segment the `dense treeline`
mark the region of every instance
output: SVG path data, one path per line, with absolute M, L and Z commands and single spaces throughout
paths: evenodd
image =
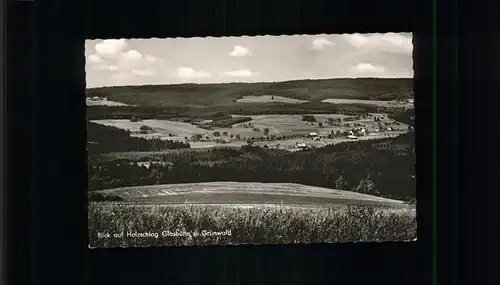
M 342 143 L 317 149 L 294 153 L 283 150 L 252 147 L 244 147 L 240 149 L 214 149 L 203 152 L 170 152 L 162 155 L 163 164 L 152 164 L 149 169 L 130 161 L 110 161 L 97 164 L 89 162 L 89 191 L 116 187 L 158 184 L 218 181 L 261 182 L 286 182 L 340 189 L 360 191 L 371 194 L 399 199 L 408 199 L 416 197 L 414 170 L 415 155 L 413 151 L 414 143 L 413 133 L 407 133 L 396 138 Z
M 86 110 L 87 120 L 114 119 L 128 119 L 135 118 L 144 119 L 170 119 L 178 117 L 183 110 L 182 108 L 154 107 L 123 106 L 87 106 Z
M 87 106 L 87 120 L 114 119 L 129 119 L 133 118 L 148 119 L 156 119 L 177 120 L 187 122 L 198 120 L 218 120 L 229 119 L 232 114 L 248 116 L 276 114 L 288 115 L 307 114 L 335 114 L 356 115 L 369 113 L 386 112 L 391 112 L 391 108 L 386 108 L 374 105 L 358 104 L 350 104 L 344 105 L 319 102 L 310 102 L 301 104 L 271 103 L 253 104 L 250 108 L 248 104 L 240 103 L 236 103 L 229 105 L 205 107 L 204 108 L 184 107 L 153 107 L 131 106 Z
M 390 115 L 390 118 L 396 121 L 412 126 L 414 126 L 415 112 L 415 110 L 413 109 L 407 109 L 407 110 L 393 114 Z
M 316 120 L 314 116 L 310 115 L 303 115 L 303 121 L 310 122 L 316 122 Z
M 91 192 L 88 196 L 89 203 L 90 202 L 95 202 L 114 201 L 123 201 L 124 199 L 118 196 L 114 195 L 104 195 L 100 193 L 93 193 Z
M 210 125 L 211 127 L 224 128 L 229 128 L 236 124 L 248 122 L 252 120 L 252 118 L 250 117 L 230 117 L 230 118 L 219 120 L 213 121 Z
M 210 84 L 185 84 L 163 85 L 123 86 L 92 88 L 86 91 L 88 97 L 105 97 L 109 100 L 126 101 L 132 104 L 157 106 L 161 103 L 164 107 L 183 104 L 190 105 L 206 106 L 227 104 L 238 98 L 248 95 L 258 96 L 263 95 L 273 95 L 312 101 L 320 101 L 324 99 L 331 98 L 386 100 L 398 100 L 413 95 L 413 78 L 393 78 L 389 79 L 373 78 L 346 79 L 299 80 L 278 82 L 232 83 Z
M 130 132 L 126 130 L 122 130 L 114 127 L 101 125 L 96 123 L 88 122 L 87 125 L 87 142 L 88 140 L 87 149 L 89 154 L 111 152 L 140 151 L 155 151 L 167 149 L 177 149 L 188 148 L 190 147 L 189 143 L 178 141 L 155 139 L 147 139 L 130 136 Z

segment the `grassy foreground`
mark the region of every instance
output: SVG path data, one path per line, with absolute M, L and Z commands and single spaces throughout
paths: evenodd
M 417 229 L 415 206 L 398 209 L 370 206 L 360 206 L 304 208 L 281 206 L 247 208 L 207 205 L 175 205 L 177 206 L 128 204 L 103 202 L 89 204 L 89 247 L 185 246 L 255 244 L 320 243 L 386 241 L 415 240 Z M 138 236 L 133 237 L 126 234 L 136 232 Z M 203 234 L 203 230 L 217 233 Z M 147 236 L 140 237 L 144 232 Z M 99 239 L 98 233 L 103 234 Z

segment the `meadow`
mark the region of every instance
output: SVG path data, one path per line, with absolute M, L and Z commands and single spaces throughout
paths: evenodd
M 260 206 L 252 207 L 234 207 L 223 205 L 146 205 L 130 205 L 110 202 L 104 203 L 89 203 L 88 217 L 89 221 L 89 244 L 93 247 L 118 247 L 181 246 L 260 244 L 319 243 L 388 241 L 392 240 L 403 241 L 414 240 L 417 236 L 417 228 L 415 207 L 410 205 L 404 208 L 395 209 L 375 206 L 317 207 Z M 128 237 L 127 233 L 149 233 L 150 237 Z M 110 238 L 98 238 L 98 234 L 109 233 Z M 118 238 L 112 236 L 123 232 L 123 236 Z M 177 232 L 179 236 L 172 236 Z M 156 232 L 157 236 L 150 235 Z
M 100 99 L 95 100 L 90 98 L 87 98 L 86 103 L 87 106 L 126 106 L 130 106 L 126 104 L 121 102 L 109 101 L 105 99 L 103 100 L 98 100 Z
M 288 149 L 294 149 L 297 143 L 306 140 L 309 145 L 318 147 L 350 140 L 344 135 L 338 135 L 356 127 L 364 128 L 368 131 L 380 130 L 358 139 L 372 139 L 397 136 L 408 131 L 408 125 L 391 119 L 383 114 L 372 114 L 368 113 L 363 116 L 351 116 L 339 114 L 319 114 L 309 115 L 314 121 L 304 121 L 304 115 L 259 115 L 251 116 L 231 115 L 230 119 L 214 121 L 207 123 L 208 127 L 204 128 L 189 122 L 183 122 L 168 120 L 149 119 L 138 121 L 133 121 L 125 119 L 113 119 L 93 120 L 89 122 L 132 132 L 131 136 L 143 138 L 155 138 L 173 140 L 189 143 L 192 148 L 214 147 L 223 145 L 241 147 L 249 140 L 253 140 L 256 145 L 272 147 L 282 147 Z M 315 132 L 324 139 L 315 142 L 306 138 L 309 132 Z M 141 133 L 139 128 L 146 126 L 151 129 L 146 133 Z M 385 129 L 390 126 L 392 131 L 386 133 Z M 375 117 L 379 117 L 379 121 L 374 121 Z M 207 139 L 203 141 L 198 141 L 203 137 Z M 192 138 L 199 135 L 199 139 Z
M 173 184 L 160 184 L 144 186 L 121 187 L 91 192 L 105 198 L 111 196 L 120 198 L 119 200 L 130 202 L 166 203 L 223 204 L 239 205 L 244 204 L 286 204 L 290 205 L 327 204 L 357 204 L 386 205 L 394 208 L 401 207 L 403 201 L 379 197 L 372 195 L 343 190 L 312 186 L 293 183 L 271 183 L 251 182 L 220 181 L 216 182 L 187 183 Z
M 408 108 L 413 108 L 413 104 L 407 103 L 402 103 L 404 104 L 399 103 L 395 100 L 389 100 L 391 101 L 383 100 L 369 100 L 349 99 L 345 99 L 329 98 L 331 99 L 326 99 L 321 101 L 321 102 L 334 104 L 358 104 L 375 105 L 383 107 L 393 107 L 398 106 Z

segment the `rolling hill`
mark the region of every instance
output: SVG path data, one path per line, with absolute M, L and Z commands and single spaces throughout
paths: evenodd
M 343 99 L 374 100 L 395 100 L 413 95 L 413 79 L 409 78 L 392 79 L 370 78 L 359 78 L 357 79 L 337 79 L 303 80 L 263 83 L 236 83 L 214 84 L 187 84 L 165 85 L 124 86 L 95 88 L 87 89 L 86 97 L 104 97 L 111 101 L 116 101 L 139 106 L 146 106 L 191 107 L 224 106 L 238 104 L 237 100 L 247 96 L 258 96 L 269 95 L 321 103 L 322 100 L 334 98 Z

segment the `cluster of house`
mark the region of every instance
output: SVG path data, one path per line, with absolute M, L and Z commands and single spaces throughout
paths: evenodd
M 347 138 L 352 139 L 357 139 L 359 135 L 360 136 L 366 136 L 367 134 L 366 129 L 362 128 L 359 128 L 352 130 L 348 133 Z M 308 135 L 308 137 L 312 139 L 312 141 L 320 141 L 321 139 L 321 137 L 315 132 L 310 132 Z M 378 132 L 380 130 L 374 130 Z
M 402 99 L 397 102 L 400 104 L 414 104 L 414 99 L 412 98 L 405 98 L 407 99 Z

